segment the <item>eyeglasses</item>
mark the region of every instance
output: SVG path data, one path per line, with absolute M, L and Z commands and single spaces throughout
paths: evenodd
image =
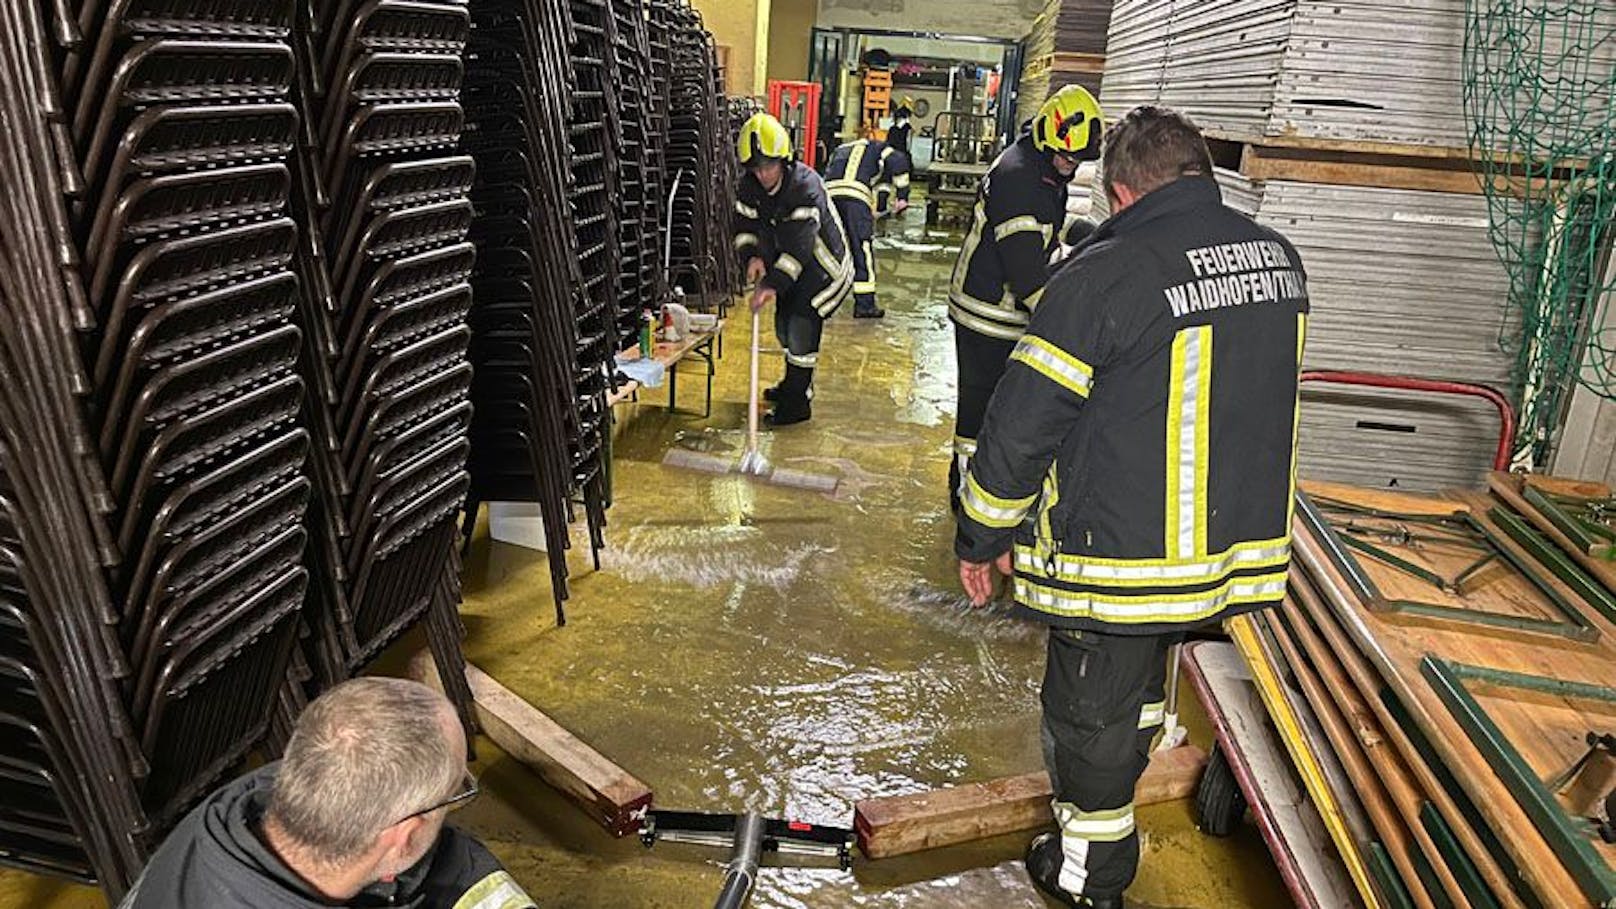
M 480 791 L 479 784 L 469 769 L 463 771 L 462 787 L 457 793 L 427 807 L 411 813 L 400 819 L 397 823 L 401 823 L 405 820 L 429 814 L 441 809 L 448 809 L 452 810 L 467 803 L 478 795 Z

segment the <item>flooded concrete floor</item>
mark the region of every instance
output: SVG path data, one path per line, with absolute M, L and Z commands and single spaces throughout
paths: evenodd
M 766 434 L 763 451 L 773 464 L 839 476 L 840 489 L 830 497 L 743 479 L 665 468 L 661 458 L 673 445 L 738 456 L 744 446 L 748 315 L 732 312 L 709 419 L 701 419 L 701 364 L 686 363 L 679 404 L 698 413 L 668 413 L 664 387 L 623 408 L 616 453 L 616 494 L 601 571 L 591 571 L 585 535 L 577 532 L 568 626 L 555 628 L 543 555 L 478 536 L 466 564 L 466 649 L 472 661 L 650 785 L 660 807 L 731 812 L 748 808 L 828 824 L 850 825 L 854 801 L 1035 770 L 1043 634 L 997 610 L 971 610 L 958 591 L 946 490 L 954 395 L 952 337 L 944 303 L 957 240 L 925 231 L 917 208 L 902 225 L 887 224 L 876 244 L 885 321 L 853 320 L 850 304 L 826 326 L 812 422 Z M 705 907 L 717 893 L 723 856 L 693 847 L 613 840 L 486 740 L 478 742 L 485 794 L 454 820 L 482 836 L 543 907 Z M 1028 834 L 853 868 L 769 868 L 751 904 L 764 909 L 807 907 L 1040 907 L 1019 862 Z M 1141 809 L 1145 860 L 1130 897 L 1150 907 L 1272 907 L 1290 904 L 1255 829 L 1221 841 L 1197 833 L 1186 802 Z M 93 892 L 13 874 L 0 874 L 0 909 L 101 907 Z M 1208 727 L 1189 694 L 1192 741 L 1210 747 Z M 779 355 L 765 355 L 765 383 L 779 375 Z

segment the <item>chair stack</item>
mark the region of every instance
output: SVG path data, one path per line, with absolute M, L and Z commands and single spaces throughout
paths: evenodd
M 731 147 L 735 131 L 727 121 L 728 105 L 722 90 L 722 75 L 711 35 L 704 29 L 700 15 L 685 2 L 653 1 L 653 16 L 660 13 L 667 23 L 670 58 L 670 124 L 667 156 L 669 172 L 685 175 L 673 199 L 670 271 L 685 291 L 699 293 L 715 292 L 723 299 L 736 288 L 730 243 L 730 219 L 733 208 L 735 171 Z
M 634 345 L 643 310 L 659 311 L 662 301 L 659 283 L 662 279 L 659 215 L 662 189 L 660 163 L 652 158 L 653 137 L 658 123 L 652 118 L 659 106 L 654 104 L 645 0 L 611 0 L 614 46 L 611 70 L 614 78 L 621 135 L 618 160 L 619 182 L 624 191 L 617 195 L 621 255 L 616 350 Z
M 115 894 L 128 884 L 160 834 L 264 737 L 290 684 L 309 575 L 303 564 L 311 483 L 302 470 L 311 440 L 298 421 L 304 390 L 296 369 L 303 336 L 294 321 L 300 286 L 292 269 L 297 230 L 289 215 L 296 124 L 291 2 L 187 4 L 149 0 L 56 4 L 49 24 L 34 4 L 12 4 L 6 11 L 8 141 L 18 150 L 8 175 L 5 446 L 0 568 L 0 718 L 15 731 L 0 748 L 0 862 L 101 882 Z
M 329 625 L 311 636 L 318 688 L 359 669 L 415 624 L 424 622 L 440 666 L 455 665 L 459 657 L 457 517 L 469 491 L 472 368 L 468 355 L 475 246 L 470 241 L 474 161 L 458 150 L 465 119 L 459 100 L 471 20 L 465 3 L 407 0 L 345 0 L 301 8 L 297 34 L 303 115 L 299 202 L 306 235 L 298 260 L 305 287 L 300 314 L 306 337 L 301 366 L 308 388 L 306 421 L 315 446 L 310 468 L 319 488 L 310 558 L 318 580 L 312 600 Z
M 600 420 L 606 382 L 603 366 L 580 358 L 580 333 L 609 333 L 610 323 L 601 317 L 610 301 L 598 294 L 588 298 L 579 262 L 579 230 L 572 213 L 574 182 L 569 140 L 574 102 L 568 57 L 572 43 L 571 6 L 566 0 L 490 0 L 477 6 L 466 92 L 470 130 L 467 146 L 478 162 L 473 235 L 479 249 L 472 327 L 476 378 L 471 471 L 473 480 L 465 528 L 469 535 L 481 501 L 537 502 L 551 553 L 566 551 L 572 498 L 580 487 L 579 476 L 602 476 L 601 463 L 580 460 L 575 441 L 600 431 L 584 429 L 586 419 Z M 558 621 L 563 621 L 568 579 L 565 558 L 550 558 L 552 589 Z M 596 527 L 603 518 L 603 504 L 589 510 Z M 591 289 L 603 288 L 607 276 L 601 273 Z

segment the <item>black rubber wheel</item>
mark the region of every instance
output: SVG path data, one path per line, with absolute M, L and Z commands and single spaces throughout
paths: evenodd
M 1214 749 L 1203 772 L 1196 794 L 1195 807 L 1198 825 L 1204 833 L 1217 837 L 1228 836 L 1242 820 L 1247 807 L 1246 799 L 1221 747 Z

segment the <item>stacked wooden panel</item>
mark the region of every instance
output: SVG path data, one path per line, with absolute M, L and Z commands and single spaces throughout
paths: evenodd
M 1112 5 L 1108 0 L 1050 0 L 1033 23 L 1024 43 L 1024 66 L 1017 92 L 1017 120 L 1022 123 L 1030 119 L 1048 96 L 1069 84 L 1080 84 L 1098 96 L 1106 51 L 1106 41 Z
M 1330 784 L 1330 796 L 1364 821 L 1341 845 L 1349 863 L 1366 869 L 1366 903 L 1391 906 L 1609 906 L 1616 900 L 1616 832 L 1610 815 L 1616 778 L 1616 739 L 1610 738 L 1616 701 L 1610 669 L 1616 662 L 1616 572 L 1560 531 L 1567 512 L 1598 516 L 1611 502 L 1606 488 L 1498 474 L 1487 491 L 1415 496 L 1312 483 L 1298 499 L 1290 593 L 1281 609 L 1238 620 L 1235 636 L 1247 661 L 1284 681 L 1284 699 L 1319 730 L 1288 746 L 1338 759 L 1344 772 Z

